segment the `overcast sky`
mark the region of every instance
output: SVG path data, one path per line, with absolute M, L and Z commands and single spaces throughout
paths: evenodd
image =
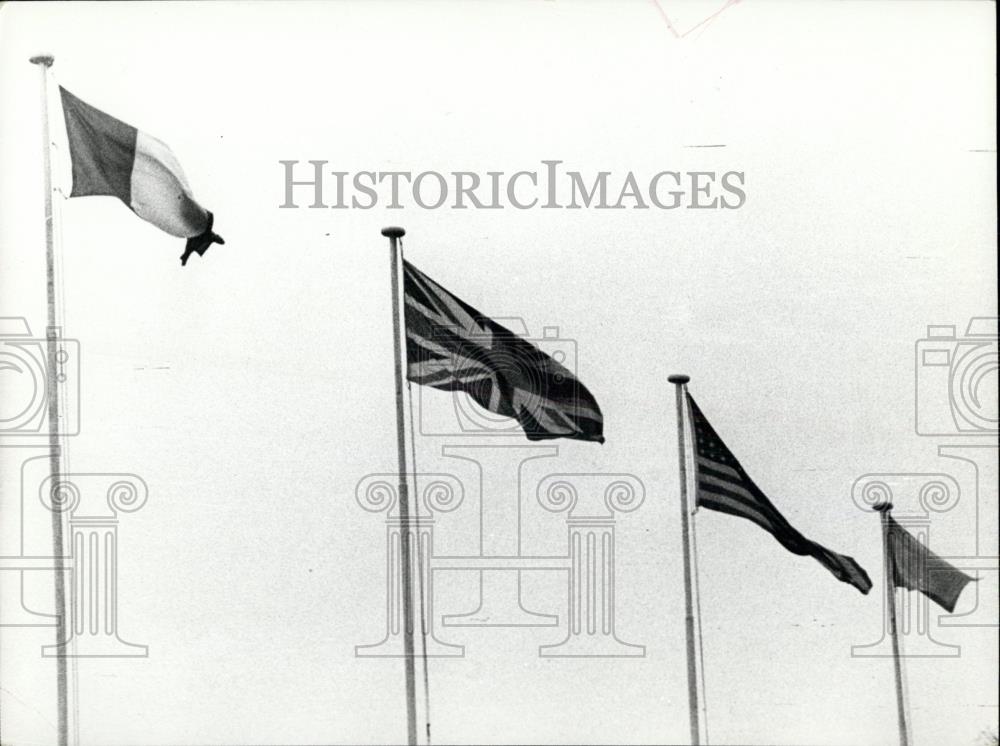
M 565 575 L 525 574 L 524 605 L 560 617 L 559 628 L 439 628 L 440 639 L 467 646 L 463 659 L 432 661 L 429 680 L 436 742 L 683 743 L 688 733 L 675 414 L 669 373 L 684 372 L 704 413 L 777 507 L 806 536 L 860 561 L 876 584 L 868 597 L 837 581 L 814 560 L 791 555 L 754 524 L 718 513 L 698 512 L 697 535 L 709 731 L 712 743 L 894 744 L 897 738 L 891 661 L 852 657 L 851 648 L 881 638 L 883 577 L 878 519 L 851 500 L 854 481 L 869 473 L 946 473 L 962 486 L 958 505 L 931 518 L 931 546 L 942 555 L 996 555 L 996 466 L 977 475 L 971 464 L 938 456 L 938 445 L 996 441 L 916 435 L 915 406 L 948 408 L 947 386 L 915 405 L 915 346 L 929 326 L 996 314 L 994 5 L 987 3 L 741 2 L 687 34 L 722 3 L 552 2 L 7 4 L 0 18 L 0 317 L 25 317 L 39 338 L 46 326 L 39 75 L 27 57 L 51 52 L 56 79 L 78 97 L 168 143 L 227 243 L 180 267 L 181 242 L 144 223 L 111 197 L 62 202 L 61 309 L 65 332 L 81 346 L 80 434 L 69 440 L 69 471 L 138 473 L 149 486 L 149 504 L 119 522 L 119 635 L 150 648 L 148 659 L 80 659 L 74 669 L 75 728 L 86 744 L 385 743 L 405 738 L 402 662 L 355 658 L 354 645 L 377 642 L 384 632 L 384 522 L 355 503 L 355 486 L 366 474 L 393 472 L 396 460 L 387 224 L 403 224 L 407 259 L 485 314 L 523 319 L 532 337 L 551 325 L 577 346 L 576 371 L 604 409 L 606 444 L 556 441 L 559 456 L 527 463 L 521 482 L 524 554 L 562 554 L 567 533 L 563 517 L 539 510 L 534 486 L 549 473 L 632 474 L 646 486 L 645 504 L 617 519 L 617 634 L 647 651 L 635 659 L 541 659 L 536 649 L 565 637 Z M 518 171 L 553 158 L 580 172 L 741 171 L 747 202 L 738 210 L 560 210 L 284 209 L 283 160 L 328 160 L 331 171 Z M 970 743 L 997 723 L 996 627 L 942 627 L 932 606 L 931 633 L 961 655 L 905 661 L 916 745 Z M 515 455 L 486 448 L 481 490 L 473 464 L 441 455 L 446 445 L 530 445 L 522 439 L 417 434 L 417 469 L 456 475 L 466 486 L 466 502 L 434 526 L 440 554 L 476 554 L 481 500 L 517 509 Z M 4 627 L 1 664 L 4 742 L 54 743 L 54 665 L 37 654 L 52 630 Z M 18 531 L 24 459 L 45 453 L 38 440 L 5 438 L 0 449 L 4 555 Z M 435 614 L 462 614 L 477 605 L 474 573 L 436 574 Z M 974 623 L 997 623 L 995 563 L 958 603 Z M 47 555 L 46 519 L 32 496 L 25 506 L 26 554 Z M 34 609 L 52 611 L 51 576 L 37 572 L 25 590 Z M 454 404 L 445 392 L 421 391 L 431 424 Z M 16 592 L 17 573 L 4 572 L 4 603 Z M 900 494 L 900 512 L 919 509 L 915 494 Z

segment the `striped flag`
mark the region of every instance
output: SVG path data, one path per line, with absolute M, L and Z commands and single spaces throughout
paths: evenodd
M 224 240 L 212 231 L 214 216 L 195 201 L 180 165 L 168 147 L 157 139 L 97 109 L 60 87 L 61 97 L 72 165 L 73 186 L 70 197 L 93 196 L 116 196 L 140 217 L 171 235 L 188 239 L 181 261 L 184 266 L 192 253 L 203 255 L 212 243 L 224 244 Z
M 569 370 L 543 351 L 465 303 L 410 264 L 404 261 L 404 290 L 408 369 L 407 376 L 411 382 L 449 391 L 463 391 L 481 406 L 493 413 L 517 419 L 529 441 L 561 437 L 603 443 L 603 417 L 597 402 L 587 389 Z
M 975 579 L 948 563 L 923 545 L 892 518 L 886 515 L 886 527 L 888 542 L 888 560 L 893 586 L 914 590 L 919 590 L 949 612 L 953 612 L 959 596 L 966 585 Z
M 774 536 L 782 546 L 794 554 L 814 557 L 838 579 L 852 585 L 866 595 L 873 584 L 865 571 L 853 558 L 835 553 L 808 539 L 792 527 L 746 473 L 738 461 L 715 431 L 691 396 L 686 394 L 694 429 L 697 505 L 750 520 Z

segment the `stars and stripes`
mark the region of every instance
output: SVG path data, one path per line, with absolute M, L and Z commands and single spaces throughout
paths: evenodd
M 603 443 L 603 417 L 597 402 L 585 386 L 565 367 L 543 351 L 465 303 L 410 264 L 404 261 L 404 291 L 408 370 L 408 379 L 415 383 L 449 391 L 463 391 L 484 408 L 501 416 L 515 418 L 530 441 L 562 437 Z
M 838 579 L 852 585 L 866 595 L 873 585 L 866 572 L 853 558 L 835 553 L 808 539 L 792 527 L 746 473 L 738 461 L 709 423 L 689 393 L 687 399 L 693 425 L 695 442 L 696 492 L 696 505 L 750 520 L 771 534 L 789 551 L 798 555 L 814 557 Z
M 886 522 L 888 563 L 893 586 L 922 592 L 951 614 L 954 610 L 959 596 L 966 585 L 975 579 L 950 564 L 923 545 L 891 517 L 887 515 Z

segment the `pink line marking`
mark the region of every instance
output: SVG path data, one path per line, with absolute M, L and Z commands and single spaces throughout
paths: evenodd
M 659 12 L 666 25 L 675 38 L 679 39 L 685 37 L 694 31 L 700 28 L 705 27 L 709 24 L 723 12 L 729 8 L 738 4 L 742 0 L 727 0 L 718 10 L 711 14 L 694 26 L 683 33 L 679 33 L 674 26 L 659 0 L 651 0 Z

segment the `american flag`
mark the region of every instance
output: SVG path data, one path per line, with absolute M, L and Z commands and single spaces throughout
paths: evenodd
M 693 424 L 695 441 L 696 505 L 750 520 L 771 534 L 789 551 L 798 555 L 814 557 L 838 579 L 852 585 L 866 595 L 873 585 L 866 572 L 853 558 L 835 553 L 806 538 L 790 525 L 752 480 L 707 420 L 689 393 L 687 399 Z
M 444 390 L 464 392 L 482 407 L 501 416 L 515 418 L 530 441 L 562 437 L 603 443 L 603 415 L 593 395 L 567 368 L 537 347 L 465 303 L 408 262 L 404 262 L 404 292 L 408 366 L 407 377 L 412 382 Z

